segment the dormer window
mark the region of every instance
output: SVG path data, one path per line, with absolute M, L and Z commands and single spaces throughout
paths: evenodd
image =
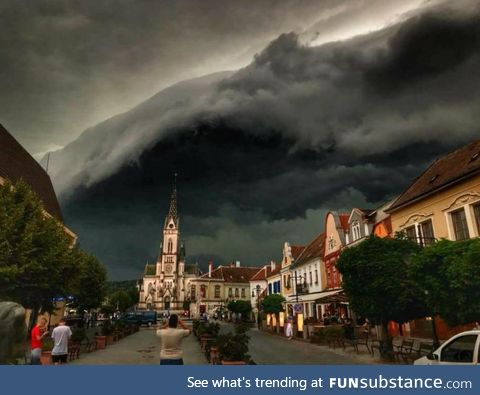
M 352 241 L 355 241 L 361 238 L 361 235 L 360 224 L 358 221 L 354 221 L 352 224 Z

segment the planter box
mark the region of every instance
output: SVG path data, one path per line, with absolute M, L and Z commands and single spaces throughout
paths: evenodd
M 42 351 L 40 359 L 41 364 L 44 365 L 51 365 L 53 364 L 51 356 L 51 351 Z
M 106 336 L 95 336 L 96 348 L 97 350 L 101 349 L 105 349 L 107 344 L 107 340 Z

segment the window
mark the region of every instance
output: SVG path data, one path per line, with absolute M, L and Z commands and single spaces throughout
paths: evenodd
M 424 245 L 428 245 L 432 244 L 435 240 L 432 222 L 431 220 L 427 220 L 427 221 L 422 222 L 419 226 L 421 234 L 421 244 Z
M 273 293 L 272 290 L 272 283 L 269 283 L 268 286 L 268 294 L 272 294 Z
M 473 207 L 475 219 L 477 227 L 477 232 L 480 237 L 480 204 L 478 204 Z
M 318 274 L 318 269 L 315 269 L 315 284 L 318 284 L 319 283 Z
M 312 271 L 310 269 L 309 274 L 309 284 L 312 285 L 313 283 Z
M 244 298 L 245 298 L 245 290 L 243 287 L 241 290 L 241 297 Z
M 172 253 L 173 249 L 173 243 L 171 239 L 169 239 L 167 245 L 167 251 L 168 253 Z
M 229 297 L 233 297 L 233 293 L 232 288 L 229 288 L 228 295 Z
M 201 285 L 200 288 L 200 296 L 201 298 L 205 298 L 206 296 L 206 287 L 205 285 Z
M 238 288 L 235 288 L 235 297 L 239 297 L 239 292 Z
M 414 225 L 405 229 L 405 231 L 407 238 L 413 241 L 416 241 L 417 239 L 416 231 L 415 226 L 416 225 Z
M 214 297 L 216 298 L 220 298 L 220 289 L 221 289 L 220 285 L 216 285 L 214 289 Z
M 360 225 L 358 221 L 354 221 L 352 225 L 352 241 L 355 241 L 361 238 L 361 236 Z
M 472 363 L 473 359 L 475 346 L 477 339 L 477 335 L 466 335 L 453 340 L 442 349 L 440 359 L 441 362 L 466 363 Z
M 465 211 L 462 207 L 462 209 L 455 211 L 451 213 L 451 217 L 453 225 L 455 237 L 456 240 L 464 240 L 470 238 L 469 234 L 468 227 L 466 219 Z
M 194 300 L 196 297 L 196 287 L 195 285 L 191 285 L 191 298 Z

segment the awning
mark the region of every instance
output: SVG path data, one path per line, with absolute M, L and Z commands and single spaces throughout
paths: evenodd
M 338 289 L 336 290 L 326 291 L 311 293 L 295 295 L 290 295 L 288 298 L 287 303 L 291 304 L 293 303 L 297 303 L 297 299 L 298 299 L 298 303 L 307 302 L 317 302 L 317 300 L 321 299 L 321 298 L 337 294 L 344 291 L 342 289 Z
M 318 304 L 322 304 L 341 303 L 346 303 L 348 302 L 348 298 L 346 294 L 345 294 L 343 290 L 335 290 L 337 291 L 333 291 L 327 292 L 315 301 Z

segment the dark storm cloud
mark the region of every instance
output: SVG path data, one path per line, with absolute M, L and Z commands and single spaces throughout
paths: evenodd
M 250 65 L 235 73 L 217 74 L 185 82 L 160 93 L 131 111 L 108 120 L 87 131 L 76 141 L 51 157 L 52 175 L 62 197 L 68 222 L 80 235 L 84 243 L 101 257 L 120 278 L 139 270 L 146 259 L 155 259 L 174 171 L 180 172 L 179 180 L 182 226 L 189 254 L 202 260 L 212 253 L 227 261 L 238 259 L 255 266 L 279 255 L 283 241 L 305 243 L 323 228 L 324 213 L 329 209 L 343 210 L 353 207 L 374 207 L 398 193 L 437 156 L 480 135 L 480 74 L 479 15 L 478 10 L 464 14 L 456 10 L 422 14 L 378 32 L 344 42 L 312 47 L 302 45 L 294 33 L 282 34 L 258 55 Z
M 285 30 L 298 30 L 313 22 L 317 15 L 341 5 L 348 9 L 348 1 L 289 0 L 280 2 L 271 0 L 224 1 L 204 0 L 163 0 L 159 1 L 101 0 L 66 1 L 62 0 L 3 0 L 0 5 L 0 120 L 33 153 L 43 152 L 69 142 L 87 127 L 132 107 L 171 83 L 216 71 L 241 67 L 249 61 L 254 52 Z

